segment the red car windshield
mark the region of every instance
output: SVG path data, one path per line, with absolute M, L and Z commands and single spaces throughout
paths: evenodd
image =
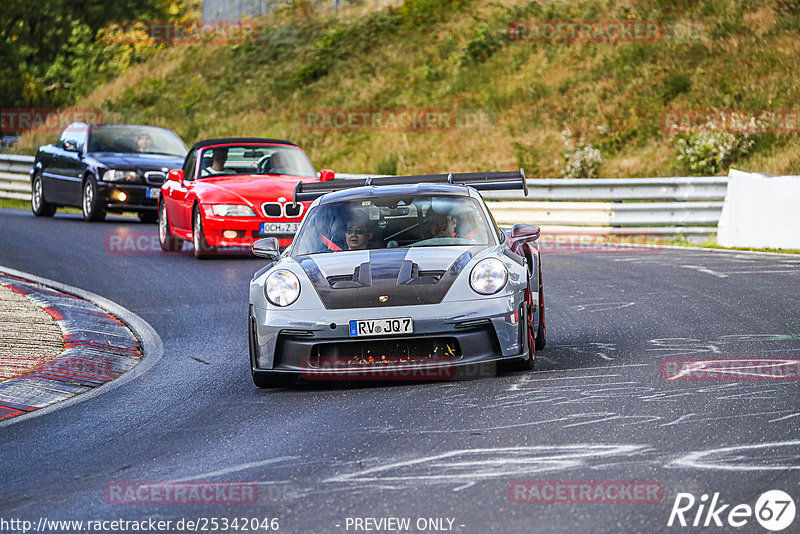
M 336 202 L 319 205 L 309 212 L 294 242 L 292 255 L 300 255 L 355 250 L 406 247 L 449 246 L 485 246 L 493 243 L 493 233 L 489 222 L 475 199 L 468 197 L 436 196 L 417 196 L 406 198 L 383 197 L 366 200 Z
M 303 151 L 297 147 L 282 145 L 232 145 L 223 147 L 209 147 L 202 150 L 200 154 L 200 178 L 245 174 L 250 175 L 287 175 L 303 177 L 316 177 L 316 173 L 311 163 Z

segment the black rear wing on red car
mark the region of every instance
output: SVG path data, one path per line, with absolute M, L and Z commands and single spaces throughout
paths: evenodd
M 426 175 L 394 176 L 370 177 L 363 179 L 339 179 L 322 182 L 298 182 L 295 187 L 294 202 L 313 200 L 327 193 L 366 186 L 385 186 L 427 183 L 436 184 L 448 184 L 469 186 L 479 190 L 503 190 L 522 189 L 526 197 L 528 193 L 528 188 L 523 168 L 517 171 L 473 173 L 457 173 Z

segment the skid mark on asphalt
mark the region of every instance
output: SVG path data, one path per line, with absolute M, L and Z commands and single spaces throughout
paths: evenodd
M 800 412 L 798 412 L 790 415 L 789 415 L 775 419 L 770 420 L 767 422 L 772 423 L 788 419 L 793 418 L 797 416 L 800 416 Z
M 714 276 L 718 278 L 727 278 L 727 274 L 717 272 L 703 266 L 691 265 L 684 264 L 679 266 L 682 268 L 692 269 L 702 273 L 708 274 Z
M 644 350 L 652 352 L 668 352 L 670 356 L 709 353 L 720 354 L 727 353 L 731 354 L 738 350 L 742 350 L 742 345 L 746 343 L 751 345 L 746 350 L 758 349 L 762 351 L 776 351 L 780 352 L 795 351 L 800 352 L 800 343 L 792 343 L 790 342 L 800 340 L 800 334 L 778 334 L 770 333 L 768 334 L 729 335 L 724 335 L 712 340 L 702 340 L 694 338 L 659 338 L 648 340 L 649 347 Z M 771 343 L 779 343 L 788 342 L 789 346 L 781 347 Z M 763 345 L 757 347 L 752 344 L 758 344 Z
M 592 303 L 570 306 L 570 308 L 576 311 L 600 312 L 604 312 L 622 309 L 627 307 L 634 306 L 637 302 L 599 302 L 597 303 Z
M 555 360 L 538 354 L 536 356 L 537 360 L 545 362 L 550 365 L 558 367 L 562 365 L 561 360 L 576 361 L 574 360 L 587 361 L 593 359 L 598 358 L 604 361 L 615 361 L 615 354 L 618 350 L 617 345 L 612 343 L 596 342 L 587 342 L 589 343 L 567 344 L 553 346 L 548 353 L 552 356 L 555 352 Z M 537 374 L 553 371 L 553 368 L 541 371 L 537 371 Z M 589 369 L 595 369 L 598 367 L 593 367 Z
M 661 267 L 672 265 L 676 267 L 689 269 L 722 279 L 734 275 L 791 274 L 800 274 L 800 260 L 773 256 L 740 255 L 705 253 L 698 252 L 669 255 L 612 258 L 611 262 L 619 262 L 628 265 L 649 265 Z
M 295 456 L 285 456 L 281 457 L 275 457 L 260 461 L 249 462 L 211 471 L 166 482 L 167 483 L 189 482 L 196 480 L 201 480 L 243 471 L 255 468 L 267 466 L 280 463 L 292 462 L 296 461 L 301 457 Z
M 575 444 L 571 445 L 550 445 L 519 447 L 504 447 L 454 450 L 422 457 L 402 459 L 380 464 L 354 473 L 341 474 L 328 478 L 324 482 L 357 482 L 362 483 L 377 482 L 416 485 L 420 483 L 429 484 L 455 484 L 459 487 L 482 480 L 510 477 L 517 477 L 537 473 L 585 467 L 590 467 L 595 460 L 630 456 L 644 453 L 648 448 L 640 445 Z
M 773 442 L 750 445 L 740 445 L 701 451 L 693 451 L 669 462 L 665 467 L 672 468 L 685 468 L 736 471 L 767 471 L 800 470 L 800 440 Z

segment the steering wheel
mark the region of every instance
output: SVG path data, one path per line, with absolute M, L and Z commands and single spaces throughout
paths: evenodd
M 265 165 L 269 160 L 271 157 L 271 155 L 266 155 L 261 157 L 258 161 L 256 165 L 256 173 L 259 174 L 265 174 L 265 168 L 264 170 Z

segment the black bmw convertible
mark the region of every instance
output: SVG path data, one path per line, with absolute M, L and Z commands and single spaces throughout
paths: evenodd
M 73 123 L 66 128 L 57 143 L 39 147 L 31 173 L 31 207 L 35 216 L 52 216 L 60 206 L 81 207 L 85 219 L 89 221 L 103 220 L 107 212 L 136 212 L 143 222 L 157 221 L 157 205 L 160 189 L 170 170 L 181 167 L 188 149 L 182 140 L 172 131 L 158 127 L 134 125 Z

